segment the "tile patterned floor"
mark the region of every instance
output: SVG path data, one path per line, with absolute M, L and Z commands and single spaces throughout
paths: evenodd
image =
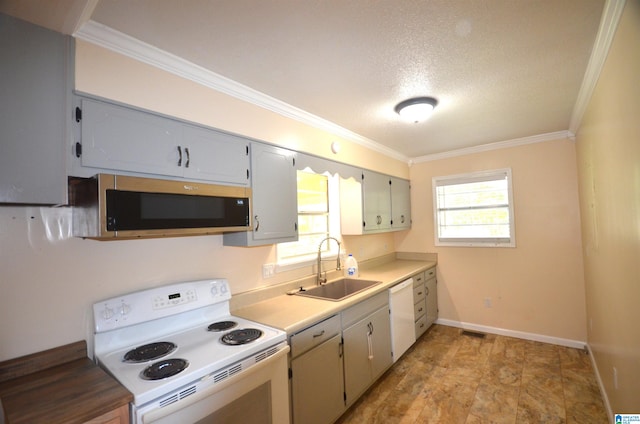
M 574 424 L 607 423 L 608 419 L 589 356 L 583 350 L 489 334 L 484 339 L 463 335 L 458 328 L 435 325 L 415 343 L 415 345 L 338 420 L 338 424 L 448 423 L 472 424 L 481 423 L 562 423 Z

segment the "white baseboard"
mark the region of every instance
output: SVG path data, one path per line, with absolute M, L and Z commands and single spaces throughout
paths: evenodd
M 506 329 L 487 326 L 464 322 L 438 318 L 436 321 L 437 324 L 488 333 L 529 340 L 536 341 L 580 349 L 585 349 L 588 344 L 584 341 L 574 340 L 555 337 Z
M 587 347 L 591 361 L 598 384 L 602 398 L 604 402 L 607 413 L 609 418 L 609 422 L 613 423 L 614 419 L 613 412 L 602 380 L 600 376 L 599 370 L 592 351 L 590 346 L 587 342 Z

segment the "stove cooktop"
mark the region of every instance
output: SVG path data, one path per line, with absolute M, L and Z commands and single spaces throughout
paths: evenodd
M 140 406 L 197 381 L 209 378 L 225 368 L 243 362 L 248 358 L 286 342 L 286 332 L 252 321 L 230 315 L 228 301 L 230 295 L 227 280 L 211 280 L 177 284 L 143 291 L 94 304 L 94 316 L 96 320 L 95 353 L 97 362 L 112 375 L 134 395 L 134 405 Z M 160 379 L 150 379 L 144 375 L 150 369 L 160 375 Z M 247 343 L 233 344 L 239 338 L 243 338 L 248 335 L 251 340 Z M 231 338 L 232 344 L 223 343 L 222 338 Z M 121 311 L 113 315 L 105 312 Z M 133 357 L 133 361 L 124 360 Z M 146 359 L 148 353 L 152 358 Z

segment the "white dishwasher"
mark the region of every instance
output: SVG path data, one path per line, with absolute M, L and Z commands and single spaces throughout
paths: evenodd
M 408 279 L 394 286 L 389 289 L 389 298 L 393 362 L 395 363 L 410 346 L 416 341 L 415 334 L 414 312 L 413 291 L 413 278 Z

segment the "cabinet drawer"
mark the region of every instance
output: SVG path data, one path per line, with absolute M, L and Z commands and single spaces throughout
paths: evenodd
M 426 280 L 437 277 L 436 276 L 436 268 L 434 267 L 435 268 L 431 268 L 425 271 L 425 278 Z
M 426 313 L 426 305 L 424 300 L 414 304 L 414 314 L 415 320 L 422 316 Z
M 413 288 L 413 297 L 414 303 L 416 303 L 422 300 L 424 300 L 425 296 L 425 288 L 424 284 L 422 284 Z
M 388 308 L 389 302 L 388 292 L 384 291 L 347 309 L 342 312 L 342 325 L 344 329 L 359 321 L 366 316 L 384 306 Z
M 291 352 L 292 358 L 297 356 L 318 345 L 334 336 L 340 332 L 340 319 L 339 315 L 335 315 L 310 327 L 292 335 L 290 339 Z
M 426 315 L 424 315 L 418 319 L 415 323 L 415 331 L 416 339 L 422 335 L 427 329 L 428 328 L 427 323 L 427 319 Z
M 417 274 L 412 277 L 414 281 L 414 287 L 424 284 L 425 280 L 425 274 L 426 273 L 422 272 L 418 274 Z

